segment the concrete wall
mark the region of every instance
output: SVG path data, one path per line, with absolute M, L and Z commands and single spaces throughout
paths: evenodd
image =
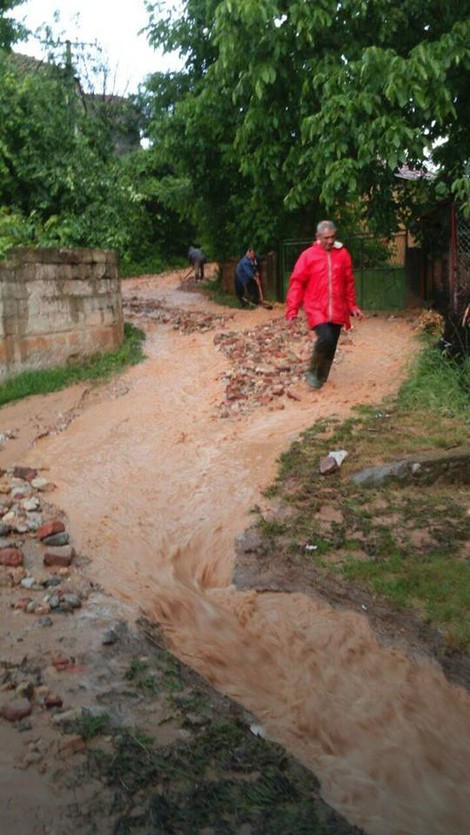
M 39 249 L 17 248 L 9 254 L 8 260 L 0 262 L 0 381 L 26 370 L 47 368 L 80 362 L 96 352 L 106 352 L 116 350 L 123 341 L 123 319 L 121 291 L 117 257 L 114 252 L 94 249 Z

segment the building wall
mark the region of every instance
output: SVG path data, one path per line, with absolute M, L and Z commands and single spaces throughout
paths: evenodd
M 48 368 L 81 362 L 97 352 L 106 352 L 116 350 L 123 341 L 123 319 L 121 291 L 117 257 L 114 252 L 94 249 L 41 249 L 17 248 L 9 254 L 8 260 L 0 262 L 0 381 L 26 370 Z

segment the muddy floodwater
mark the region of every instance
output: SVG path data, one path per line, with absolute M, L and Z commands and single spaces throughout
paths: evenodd
M 397 389 L 415 347 L 412 323 L 404 318 L 371 317 L 358 324 L 342 344 L 329 382 L 319 393 L 298 382 L 295 398 L 259 406 L 244 414 L 222 417 L 219 410 L 230 362 L 214 343 L 214 329 L 185 333 L 140 312 L 132 320 L 147 333 L 146 360 L 97 392 L 80 387 L 2 408 L 1 428 L 16 430 L 17 438 L 4 450 L 4 462 L 47 468 L 49 478 L 58 485 L 52 500 L 66 513 L 76 549 L 91 560 L 88 574 L 111 594 L 161 623 L 176 655 L 257 716 L 266 736 L 281 743 L 319 777 L 325 800 L 370 835 L 462 835 L 470 831 L 470 701 L 466 691 L 448 683 L 438 665 L 379 644 L 362 613 L 335 609 L 324 602 L 301 594 L 238 591 L 232 584 L 235 539 L 250 525 L 253 505 L 263 506 L 262 491 L 275 476 L 277 456 L 317 418 L 334 414 L 345 418 L 355 404 L 377 403 Z M 123 297 L 160 302 L 172 309 L 207 311 L 220 315 L 221 310 L 201 295 L 180 290 L 181 273 L 123 281 Z M 225 311 L 231 316 L 222 328 L 239 332 L 284 316 L 282 305 L 271 310 Z

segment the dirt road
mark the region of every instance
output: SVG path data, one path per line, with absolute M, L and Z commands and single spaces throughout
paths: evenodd
M 2 450 L 2 464 L 17 463 L 40 467 L 58 487 L 53 500 L 65 511 L 76 548 L 91 559 L 91 578 L 137 612 L 144 611 L 163 624 L 176 654 L 222 691 L 248 707 L 259 719 L 267 736 L 282 743 L 319 776 L 326 801 L 371 835 L 463 835 L 470 813 L 468 736 L 470 704 L 466 693 L 448 683 L 437 666 L 379 646 L 361 613 L 337 611 L 304 595 L 240 593 L 231 585 L 235 538 L 250 524 L 250 508 L 264 503 L 261 493 L 275 475 L 277 457 L 301 431 L 323 415 L 347 416 L 354 404 L 378 403 L 397 388 L 413 350 L 412 324 L 403 318 L 373 317 L 359 324 L 343 342 L 329 382 L 320 392 L 312 392 L 299 380 L 288 397 L 275 398 L 244 413 L 220 417 L 230 362 L 213 341 L 217 328 L 184 333 L 152 315 L 134 314 L 134 321 L 147 331 L 146 360 L 97 393 L 81 387 L 2 409 L 0 430 L 14 430 L 17 437 Z M 168 308 L 221 316 L 221 310 L 200 295 L 179 290 L 180 273 L 124 281 L 123 297 Z M 282 307 L 273 310 L 227 311 L 219 330 L 241 332 L 278 319 L 282 329 Z

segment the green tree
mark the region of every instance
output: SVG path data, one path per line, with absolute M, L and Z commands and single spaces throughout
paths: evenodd
M 148 270 L 155 264 L 161 268 L 176 249 L 185 252 L 190 234 L 188 226 L 172 208 L 164 206 L 158 188 L 158 177 L 164 178 L 165 170 L 155 168 L 154 159 L 139 147 L 139 102 L 102 94 L 83 94 L 68 54 L 62 64 L 30 62 L 5 51 L 0 54 L 0 200 L 3 206 L 0 222 L 0 251 L 5 252 L 15 244 L 47 246 L 80 246 L 110 248 L 118 251 L 123 269 L 134 268 L 144 261 Z
M 26 0 L 1 0 L 0 5 L 0 49 L 10 49 L 12 45 L 18 41 L 25 39 L 26 35 L 25 27 L 13 18 L 9 16 L 9 12 L 13 11 L 16 7 L 23 4 Z
M 216 20 L 221 3 L 188 0 L 180 18 L 162 17 L 161 4 L 151 4 L 153 11 L 149 26 L 150 42 L 170 50 L 178 48 L 185 62 L 181 73 L 155 76 L 148 85 L 146 111 L 149 118 L 148 132 L 155 152 L 171 166 L 175 180 L 180 183 L 179 192 L 205 245 L 219 257 L 243 251 L 250 239 L 263 248 L 275 245 L 281 235 L 292 229 L 297 235 L 302 225 L 311 234 L 312 212 L 284 207 L 285 181 L 281 168 L 286 154 L 293 144 L 292 135 L 298 126 L 288 113 L 288 124 L 278 123 L 266 112 L 253 128 L 255 143 L 245 150 L 241 141 L 241 132 L 251 96 L 250 85 L 246 85 L 243 101 L 234 102 L 239 66 L 244 67 L 244 51 L 238 52 L 239 64 L 221 72 L 221 48 L 218 42 Z M 270 152 L 258 166 L 259 149 L 265 146 L 269 135 Z
M 4 55 L 0 60 L 0 197 L 3 204 L 24 217 L 34 219 L 34 234 L 43 245 L 58 244 L 119 247 L 126 240 L 122 222 L 118 223 L 117 213 L 125 196 L 126 206 L 130 201 L 130 184 L 119 179 L 112 146 L 96 124 L 83 110 L 73 79 L 69 79 L 60 69 L 46 65 L 35 71 L 19 67 L 15 55 Z
M 175 172 L 189 182 L 201 207 L 196 214 L 219 235 L 224 232 L 235 244 L 235 229 L 244 234 L 262 229 L 266 243 L 295 229 L 299 235 L 327 210 L 346 223 L 366 222 L 372 229 L 388 234 L 419 205 L 452 192 L 465 202 L 468 179 L 469 139 L 469 0 L 454 5 L 437 0 L 407 0 L 395 5 L 386 0 L 265 0 L 188 0 L 179 18 L 159 17 L 162 5 L 148 4 L 154 15 L 149 24 L 154 43 L 170 49 L 179 48 L 186 61 L 187 88 L 155 123 L 162 147 L 171 152 Z M 402 164 L 422 171 L 432 162 L 436 168 L 435 180 L 402 189 L 395 173 Z

